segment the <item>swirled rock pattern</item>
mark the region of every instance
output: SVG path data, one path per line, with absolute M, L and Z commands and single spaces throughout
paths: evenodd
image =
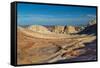
M 68 62 L 69 60 L 72 61 L 77 60 L 75 59 L 80 60 L 80 55 L 81 57 L 82 55 L 81 60 L 84 59 L 86 60 L 87 58 L 86 59 L 87 53 L 90 57 L 92 54 L 92 56 L 96 54 L 96 43 L 95 39 L 96 41 L 96 36 L 91 34 L 92 35 L 84 34 L 80 34 L 72 35 L 59 33 L 59 34 L 52 32 L 48 32 L 48 29 L 47 29 L 43 27 L 43 29 L 41 33 L 41 30 L 40 30 L 42 27 L 40 28 L 40 26 L 37 32 L 37 28 L 32 30 L 32 28 L 26 28 L 18 27 L 17 30 L 17 40 L 18 38 L 17 43 L 17 62 L 18 60 L 17 64 L 35 64 L 46 63 L 63 62 Z M 62 28 L 61 30 L 62 32 L 63 27 L 60 28 Z M 43 32 L 44 29 L 45 29 L 45 32 Z M 90 53 L 92 52 L 93 54 Z M 57 33 L 57 30 L 56 31 Z

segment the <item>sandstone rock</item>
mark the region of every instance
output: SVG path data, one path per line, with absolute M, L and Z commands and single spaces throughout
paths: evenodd
M 30 29 L 30 30 L 42 33 L 50 33 L 50 32 L 46 27 L 39 25 L 31 25 L 33 26 L 29 26 L 28 29 Z
M 75 36 L 77 35 L 72 36 L 72 35 L 67 36 L 67 35 L 62 36 L 64 35 L 52 34 L 48 34 L 40 33 L 36 31 L 40 30 L 40 32 L 41 32 L 41 29 L 35 29 L 34 28 L 32 32 L 30 28 L 30 31 L 29 29 L 25 29 L 20 27 L 17 30 L 17 40 L 18 38 L 17 45 L 18 48 L 17 53 L 17 60 L 18 60 L 17 64 L 32 64 L 47 63 L 56 62 L 60 60 L 62 60 L 71 59 L 79 56 L 80 55 L 84 54 L 86 50 L 82 48 L 84 48 L 87 46 L 83 43 L 87 43 L 88 40 L 88 43 L 93 42 L 91 41 L 95 40 L 95 36 L 83 35 L 84 36 L 79 35 Z M 58 28 L 57 30 L 62 32 L 64 31 L 62 25 L 59 29 L 59 25 L 57 28 Z M 44 26 L 43 28 L 45 29 Z M 50 39 L 53 38 L 55 39 Z M 36 26 L 34 27 L 36 28 Z M 65 30 L 65 27 L 64 28 Z M 42 36 L 44 37 L 41 37 Z
M 80 29 L 79 27 L 71 26 L 61 26 L 57 25 L 59 26 L 53 26 L 55 27 L 51 28 L 52 30 L 51 31 L 56 33 L 63 34 L 65 34 L 76 33 L 81 30 Z
M 56 33 L 64 33 L 64 30 L 65 26 L 55 26 L 54 30 L 52 30 Z
M 77 33 L 79 29 L 77 27 L 73 26 L 66 26 L 65 31 L 65 33 Z
M 42 33 L 51 33 L 64 34 L 76 33 L 81 30 L 79 29 L 81 28 L 74 26 L 61 26 L 59 25 L 55 26 L 51 26 L 47 27 L 39 25 L 31 25 L 33 26 L 29 26 L 28 29 L 30 29 L 30 30 Z

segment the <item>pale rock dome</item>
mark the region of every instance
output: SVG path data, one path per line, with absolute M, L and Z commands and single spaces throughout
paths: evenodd
M 39 25 L 32 25 L 28 27 L 29 30 L 30 28 L 30 30 L 42 33 L 50 33 L 50 32 L 46 27 Z

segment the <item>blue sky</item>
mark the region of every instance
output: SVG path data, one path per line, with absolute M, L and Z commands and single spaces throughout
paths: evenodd
M 88 22 L 96 17 L 96 8 L 90 7 L 84 7 L 68 6 L 64 6 L 50 5 L 46 5 L 32 4 L 18 3 L 17 8 L 17 15 L 18 25 L 76 25 L 87 24 Z

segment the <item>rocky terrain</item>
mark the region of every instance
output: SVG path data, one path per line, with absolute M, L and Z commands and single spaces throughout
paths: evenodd
M 35 64 L 46 63 L 63 62 L 80 61 L 92 60 L 96 60 L 96 31 L 92 31 L 92 30 L 96 30 L 96 24 L 92 24 L 94 25 L 87 26 L 84 30 L 80 30 L 78 27 L 70 26 L 54 26 L 50 28 L 51 27 L 47 27 L 38 25 L 28 26 L 27 28 L 22 27 L 18 27 L 17 30 L 17 39 L 18 37 L 17 46 L 17 62 L 18 60 L 17 64 Z M 73 34 L 70 33 L 75 33 Z

